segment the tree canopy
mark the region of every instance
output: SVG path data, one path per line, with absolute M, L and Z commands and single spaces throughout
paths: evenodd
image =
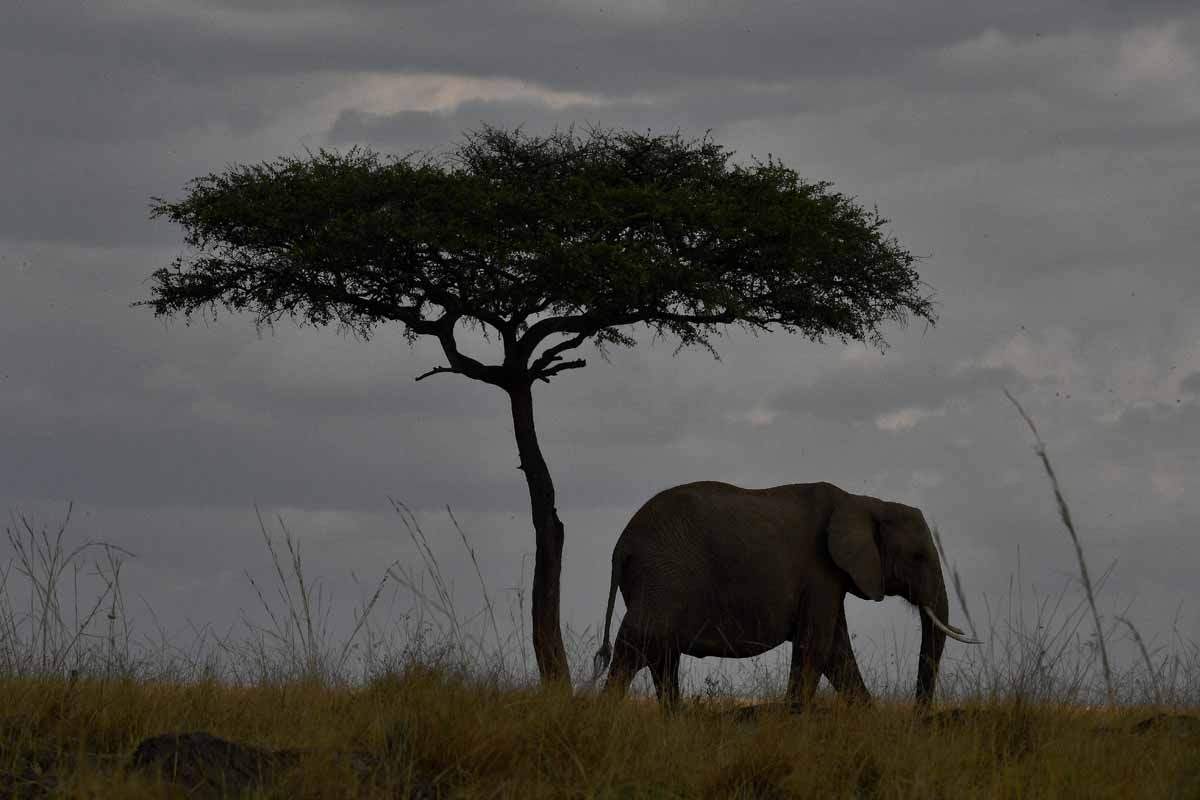
M 881 344 L 880 323 L 915 315 L 933 321 L 930 299 L 922 295 L 912 256 L 883 232 L 886 220 L 831 189 L 828 182 L 807 182 L 774 158 L 744 166 L 730 163 L 732 153 L 710 140 L 592 129 L 587 137 L 562 130 L 541 138 L 485 126 L 446 157 L 385 157 L 363 147 L 233 168 L 191 181 L 188 197 L 176 203 L 157 198 L 151 214 L 181 223 L 198 255 L 155 272 L 154 313 L 192 312 L 216 302 L 257 314 L 261 324 L 287 315 L 319 326 L 335 321 L 365 337 L 380 322 L 401 322 L 409 335 L 435 335 L 448 344 L 455 321 L 481 323 L 497 330 L 510 350 L 503 365 L 486 365 L 448 348 L 449 370 L 501 385 L 522 373 L 539 380 L 581 365 L 552 348 L 531 361 L 537 346 L 552 334 L 569 334 L 568 343 L 634 344 L 621 327 L 641 322 L 681 344 L 710 347 L 710 336 L 722 323 Z

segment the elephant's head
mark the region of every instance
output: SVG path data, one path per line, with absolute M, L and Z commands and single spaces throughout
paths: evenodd
M 916 690 L 917 701 L 924 704 L 931 700 L 946 636 L 968 643 L 978 643 L 947 623 L 948 605 L 946 590 L 933 537 L 921 511 L 914 507 L 864 496 L 842 493 L 835 502 L 828 526 L 828 548 L 834 562 L 849 578 L 849 590 L 859 597 L 879 601 L 886 595 L 899 595 L 921 610 L 922 636 Z

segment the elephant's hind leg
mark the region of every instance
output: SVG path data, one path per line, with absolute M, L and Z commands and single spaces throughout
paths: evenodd
M 637 672 L 648 663 L 644 640 L 633 633 L 626 620 L 622 622 L 614 642 L 612 661 L 605 684 L 604 692 L 614 692 L 617 697 L 624 697 Z
M 680 701 L 679 671 L 681 656 L 680 651 L 669 644 L 665 644 L 655 653 L 655 657 L 650 666 L 658 699 L 663 709 L 669 712 L 679 709 Z

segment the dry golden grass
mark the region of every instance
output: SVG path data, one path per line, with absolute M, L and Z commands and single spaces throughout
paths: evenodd
M 828 704 L 802 716 L 767 710 L 752 721 L 738 721 L 734 704 L 697 702 L 677 716 L 665 717 L 651 704 L 550 691 L 509 689 L 414 665 L 356 690 L 303 685 L 238 689 L 213 683 L 178 686 L 123 682 L 0 681 L 0 786 L 8 796 L 121 797 L 184 797 L 187 788 L 129 768 L 128 757 L 140 740 L 159 733 L 201 730 L 264 749 L 302 749 L 299 761 L 237 797 L 395 797 L 416 789 L 447 797 L 571 797 L 1110 798 L 1200 796 L 1200 731 L 1158 726 L 1139 733 L 1134 724 L 1151 716 L 1147 708 L 1090 714 L 1074 707 L 979 706 L 927 716 L 893 704 L 867 709 Z M 369 768 L 356 772 L 337 753 L 359 753 Z

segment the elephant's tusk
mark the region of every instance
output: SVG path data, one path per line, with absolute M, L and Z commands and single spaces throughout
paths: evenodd
M 921 608 L 929 618 L 934 626 L 949 637 L 963 643 L 972 644 L 981 644 L 981 641 L 967 637 L 963 633 L 941 621 L 931 607 L 926 605 Z

